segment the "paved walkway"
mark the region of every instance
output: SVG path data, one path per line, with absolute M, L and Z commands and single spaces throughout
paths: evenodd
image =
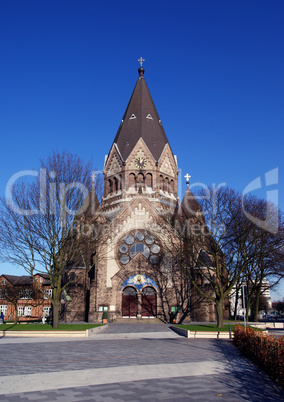
M 0 374 L 0 401 L 14 402 L 19 401 L 101 401 L 105 402 L 118 401 L 159 401 L 163 400 L 174 401 L 255 401 L 276 402 L 284 400 L 284 392 L 256 367 L 240 355 L 230 342 L 219 340 L 185 339 L 174 334 L 167 325 L 143 324 L 111 324 L 101 334 L 82 339 L 27 339 L 0 338 L 1 357 Z M 97 338 L 104 335 L 105 339 Z

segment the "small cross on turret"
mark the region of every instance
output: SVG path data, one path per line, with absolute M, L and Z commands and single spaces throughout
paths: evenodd
M 145 60 L 145 58 L 144 60 L 141 56 L 140 59 L 137 60 L 140 62 L 140 66 L 142 67 L 143 63 Z
M 186 179 L 186 184 L 188 185 L 189 184 L 189 180 L 191 177 L 188 173 L 184 176 Z

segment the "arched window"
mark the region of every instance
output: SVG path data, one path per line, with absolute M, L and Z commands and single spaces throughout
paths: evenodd
M 174 181 L 175 180 L 171 179 L 170 184 L 169 192 L 172 193 L 174 193 Z
M 122 190 L 122 175 L 119 175 L 119 190 Z
M 144 175 L 141 173 L 139 173 L 137 179 L 137 183 L 138 187 L 144 188 L 145 184 Z
M 136 289 L 130 286 L 128 286 L 124 288 L 123 293 L 125 295 L 136 295 L 137 293 Z
M 164 181 L 164 192 L 168 192 L 169 190 L 169 180 L 167 176 Z
M 145 295 L 156 295 L 156 290 L 153 288 L 149 286 L 147 286 L 143 288 L 142 293 Z
M 128 185 L 129 183 L 129 188 L 135 189 L 136 185 L 136 180 L 135 175 L 134 173 L 130 173 L 129 176 Z
M 163 190 L 164 182 L 163 176 L 161 174 L 159 177 L 159 189 L 162 190 Z
M 114 177 L 114 192 L 117 192 L 118 190 L 118 181 L 116 177 Z
M 146 182 L 145 180 L 146 186 L 146 188 L 150 188 L 148 189 L 152 188 L 152 174 L 150 173 L 149 172 L 146 176 Z
M 108 182 L 108 189 L 107 193 L 110 194 L 113 192 L 113 183 L 111 179 L 109 179 Z

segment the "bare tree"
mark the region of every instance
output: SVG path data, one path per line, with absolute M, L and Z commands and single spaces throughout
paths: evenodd
M 282 301 L 277 301 L 272 303 L 272 308 L 278 312 L 276 313 L 283 315 L 284 313 L 284 299 L 283 297 Z
M 208 188 L 198 193 L 199 203 L 199 210 L 196 200 L 188 188 L 183 206 L 187 220 L 180 219 L 182 225 L 178 226 L 175 220 L 175 227 L 180 240 L 176 248 L 175 257 L 178 264 L 187 274 L 196 290 L 206 299 L 214 303 L 216 307 L 217 319 L 217 326 L 222 328 L 224 304 L 233 290 L 244 278 L 249 276 L 255 279 L 256 275 L 260 275 L 261 267 L 267 266 L 267 271 L 263 270 L 264 276 L 268 271 L 268 267 L 275 269 L 271 264 L 278 258 L 279 251 L 283 245 L 283 235 L 271 233 L 255 224 L 255 222 L 249 219 L 244 212 L 244 207 L 250 205 L 256 216 L 261 217 L 259 204 L 252 198 L 247 198 L 244 205 L 241 195 L 232 189 L 223 187 L 219 188 Z
M 54 152 L 46 161 L 41 161 L 39 171 L 33 173 L 29 172 L 29 176 L 22 177 L 16 182 L 12 180 L 6 190 L 6 197 L 0 200 L 0 251 L 1 259 L 21 266 L 34 278 L 36 273 L 48 273 L 51 280 L 52 296 L 47 295 L 53 306 L 53 327 L 58 328 L 60 300 L 62 292 L 70 285 L 71 279 L 66 280 L 66 274 L 89 259 L 90 248 L 95 248 L 96 240 L 91 231 L 96 217 L 96 208 L 98 204 L 94 186 L 91 179 L 92 171 L 90 163 L 85 163 L 78 157 L 65 151 L 61 153 Z M 86 238 L 86 226 L 88 234 Z M 43 292 L 39 285 L 39 290 Z
M 244 205 L 246 212 L 263 223 L 269 216 L 268 210 L 273 218 L 277 217 L 277 230 L 267 230 L 260 225 L 254 224 L 251 229 L 250 240 L 253 245 L 252 252 L 254 257 L 248 270 L 244 272 L 244 282 L 247 286 L 247 302 L 246 315 L 248 319 L 249 310 L 253 307 L 254 314 L 253 318 L 254 322 L 258 320 L 258 313 L 260 300 L 261 296 L 268 288 L 272 288 L 277 285 L 284 275 L 284 227 L 281 212 L 278 212 L 276 207 L 272 205 L 268 206 L 267 201 L 251 196 L 245 200 Z M 266 280 L 269 280 L 269 286 Z

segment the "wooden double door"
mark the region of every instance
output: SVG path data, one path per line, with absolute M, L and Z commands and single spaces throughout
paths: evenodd
M 156 317 L 157 311 L 157 297 L 155 289 L 149 286 L 144 288 L 140 294 L 134 287 L 128 286 L 124 289 L 122 296 L 122 316 L 131 318 L 132 317 L 136 317 L 139 312 L 142 317 Z
M 131 318 L 132 317 L 136 317 L 138 313 L 138 294 L 135 288 L 129 286 L 124 289 L 122 296 L 122 316 Z

